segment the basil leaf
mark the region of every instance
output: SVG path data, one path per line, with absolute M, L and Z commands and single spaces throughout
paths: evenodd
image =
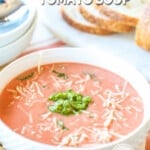
M 53 105 L 52 105 L 48 107 L 50 111 L 64 115 L 68 115 L 75 114 L 82 112 L 82 110 L 88 109 L 87 108 L 88 106 L 91 101 L 91 98 L 88 96 L 84 96 L 81 94 L 75 92 L 71 90 L 68 90 L 64 92 L 60 92 L 56 93 L 49 97 L 49 101 L 50 100 L 54 102 Z

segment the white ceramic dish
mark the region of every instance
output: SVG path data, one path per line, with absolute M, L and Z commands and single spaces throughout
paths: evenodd
M 1 48 L 11 43 L 17 39 L 24 34 L 25 34 L 25 33 L 31 25 L 33 21 L 36 14 L 36 8 L 28 2 L 23 0 L 23 1 L 25 4 L 25 5 L 21 7 L 19 15 L 18 13 L 16 17 L 19 20 L 12 23 L 8 23 L 10 22 L 4 24 L 0 24 L 0 27 L 5 29 L 7 31 L 1 34 L 0 35 L 0 48 Z M 26 12 L 25 14 L 22 12 Z M 28 12 L 25 11 L 28 10 Z M 15 21 L 15 18 L 14 19 Z
M 148 129 L 148 123 L 150 118 L 150 114 L 149 109 L 150 103 L 149 98 L 150 100 L 150 86 L 141 74 L 135 69 L 127 63 L 114 56 L 111 56 L 103 52 L 92 49 L 70 48 L 61 48 L 59 49 L 52 49 L 33 53 L 26 56 L 20 58 L 16 60 L 4 68 L 0 73 L 1 84 L 0 85 L 0 91 L 2 91 L 6 85 L 11 80 L 17 75 L 25 71 L 38 65 L 40 59 L 41 64 L 46 64 L 56 62 L 76 62 L 92 64 L 98 66 L 103 67 L 114 72 L 130 82 L 130 83 L 136 90 L 139 94 L 143 100 L 144 106 L 144 116 L 143 121 L 139 127 L 129 134 L 119 140 L 108 144 L 90 148 L 68 148 L 56 147 L 32 141 L 21 136 L 17 134 L 10 129 L 0 120 L 0 141 L 3 143 L 7 150 L 31 150 L 35 149 L 40 150 L 111 150 L 117 144 L 122 143 L 126 143 L 130 144 L 137 150 L 138 150 L 139 145 L 144 139 L 146 133 Z
M 149 80 L 150 80 L 150 53 L 140 48 L 135 44 L 134 39 L 134 33 L 124 34 L 117 34 L 105 36 L 98 36 L 82 32 L 74 28 L 67 24 L 61 16 L 60 12 L 59 7 L 58 5 L 45 5 L 40 7 L 42 11 L 40 11 L 42 15 L 42 17 L 45 23 L 52 33 L 60 39 L 68 44 L 72 46 L 78 47 L 95 48 L 99 49 L 101 51 L 105 51 L 103 50 L 104 48 L 106 53 L 110 53 L 120 57 L 126 60 L 136 67 L 140 72 L 144 74 L 145 77 Z M 49 14 L 53 14 L 54 15 L 49 15 Z
M 9 44 L 3 47 L 0 47 L 0 66 L 4 65 L 4 64 L 8 63 L 14 59 L 21 54 L 22 51 L 25 50 L 25 49 L 28 45 L 32 36 L 34 30 L 36 25 L 37 19 L 37 15 L 35 15 L 35 17 L 33 21 L 31 22 L 29 27 L 25 33 L 21 36 L 16 39 L 16 40 Z

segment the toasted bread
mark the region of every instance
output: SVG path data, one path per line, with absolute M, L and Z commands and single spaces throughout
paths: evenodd
M 84 17 L 86 19 L 90 22 L 97 24 L 103 28 L 111 31 L 122 33 L 127 33 L 133 31 L 134 28 L 125 24 L 123 24 L 113 19 L 112 19 L 99 11 L 96 9 L 95 8 L 93 5 L 81 5 L 80 7 L 80 11 L 81 13 Z
M 115 20 L 120 22 L 124 24 L 126 24 L 130 26 L 134 26 L 134 28 L 137 24 L 142 11 L 144 6 L 148 1 L 149 0 L 130 0 L 130 1 L 126 3 L 126 5 L 121 4 L 119 5 L 112 4 L 110 5 L 100 5 L 96 4 L 96 2 L 94 3 L 95 7 L 106 15 Z
M 145 49 L 146 50 L 150 51 L 150 1 L 146 6 L 139 20 L 138 24 L 136 28 L 135 40 L 138 46 L 139 46 Z
M 112 34 L 113 32 L 102 28 L 96 24 L 91 23 L 86 20 L 80 13 L 79 8 L 78 6 L 62 6 L 61 8 L 61 12 L 62 16 L 66 22 L 72 26 L 73 27 L 80 30 L 85 32 L 94 34 L 99 35 L 105 35 Z

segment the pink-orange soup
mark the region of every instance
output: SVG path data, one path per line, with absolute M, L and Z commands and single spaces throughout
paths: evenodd
M 139 126 L 143 118 L 143 104 L 141 99 L 136 91 L 129 83 L 119 76 L 109 71 L 102 68 L 86 64 L 74 63 L 56 63 L 42 66 L 40 68 L 34 68 L 19 75 L 10 82 L 1 93 L 0 98 L 0 116 L 3 122 L 4 122 L 14 131 L 30 139 L 43 143 L 60 146 L 87 146 L 91 144 L 105 144 L 121 138 L 129 133 Z M 69 88 L 76 92 L 92 98 L 92 100 L 87 109 L 78 114 L 67 116 L 52 112 L 47 108 L 54 103 L 48 100 L 49 96 L 55 93 L 68 90 Z M 54 70 L 58 72 L 64 73 L 68 78 L 60 77 L 54 72 Z M 62 123 L 65 128 L 62 128 Z

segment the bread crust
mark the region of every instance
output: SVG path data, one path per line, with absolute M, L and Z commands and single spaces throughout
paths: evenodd
M 88 10 L 85 10 L 87 9 L 83 7 L 85 6 L 80 6 L 80 10 L 81 14 L 85 17 L 84 18 L 88 20 L 89 22 L 94 23 L 100 26 L 105 29 L 115 32 L 122 33 L 128 33 L 132 31 L 133 31 L 134 27 L 130 26 L 127 25 L 122 23 L 110 18 L 107 16 L 106 16 L 103 14 L 101 14 L 105 16 L 103 17 L 99 16 L 101 15 L 97 16 L 96 16 L 88 12 Z M 93 7 L 92 5 L 91 7 Z
M 61 12 L 62 16 L 66 22 L 72 26 L 73 27 L 81 31 L 94 34 L 99 35 L 106 35 L 113 34 L 113 32 L 102 28 L 99 26 L 94 24 L 90 26 L 91 25 L 86 25 L 82 23 L 79 21 L 77 21 L 69 16 L 66 12 L 64 7 L 62 5 L 61 10 Z
M 145 8 L 140 18 L 136 28 L 135 37 L 135 41 L 137 45 L 148 51 L 150 51 L 150 1 L 145 7 Z
M 119 22 L 123 24 L 127 24 L 125 25 L 136 27 L 136 26 L 138 22 L 138 18 L 137 18 L 123 14 L 124 13 L 119 13 L 119 12 L 112 9 L 108 6 L 104 5 L 98 5 L 94 4 L 96 9 L 97 9 L 103 13 L 107 16 L 111 18 L 112 19 L 117 20 L 115 21 Z

